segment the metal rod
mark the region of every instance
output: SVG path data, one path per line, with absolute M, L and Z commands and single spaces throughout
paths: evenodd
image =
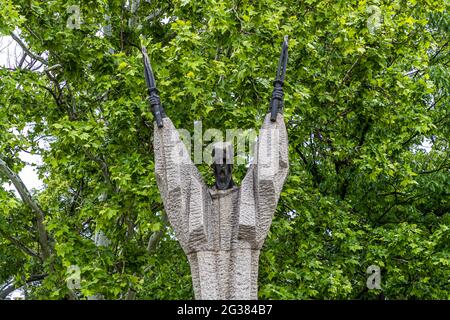
M 144 74 L 149 93 L 149 99 L 150 105 L 158 127 L 161 128 L 163 127 L 163 123 L 162 119 L 164 116 L 164 112 L 162 111 L 162 107 L 160 102 L 160 98 L 158 94 L 158 90 L 157 90 L 154 76 L 148 56 L 146 48 L 142 45 L 142 52 L 144 64 Z
M 285 36 L 283 41 L 281 54 L 280 57 L 276 75 L 274 82 L 274 89 L 272 95 L 270 106 L 271 106 L 271 121 L 275 122 L 277 117 L 277 113 L 283 108 L 283 98 L 284 94 L 283 91 L 283 87 L 286 71 L 288 56 L 288 38 L 289 37 Z

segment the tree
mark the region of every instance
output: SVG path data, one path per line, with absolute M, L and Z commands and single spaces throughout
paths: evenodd
M 140 45 L 147 46 L 164 106 L 176 126 L 192 131 L 194 121 L 201 120 L 203 128 L 259 128 L 262 116 L 267 110 L 283 35 L 289 35 L 289 58 L 285 87 L 285 113 L 288 124 L 291 168 L 260 263 L 260 297 L 270 299 L 375 299 L 383 296 L 393 299 L 450 299 L 449 105 L 450 19 L 447 1 L 420 0 L 340 1 L 314 0 L 280 2 L 269 0 L 77 1 L 1 0 L 0 33 L 11 36 L 24 52 L 16 65 L 0 69 L 0 183 L 13 182 L 21 198 L 0 186 L 0 297 L 21 286 L 29 299 L 83 299 L 97 294 L 109 299 L 193 298 L 188 264 L 167 223 L 154 177 L 152 141 L 152 116 L 147 103 Z M 41 155 L 44 162 L 37 169 L 46 186 L 43 190 L 27 190 L 17 174 L 25 165 L 18 155 L 22 150 Z M 366 269 L 372 264 L 381 267 L 381 290 L 368 290 Z M 81 272 L 81 291 L 67 288 L 68 266 L 79 265 Z M 107 245 L 97 246 L 93 239 L 100 232 L 109 240 Z M 239 182 L 247 168 L 243 165 L 236 168 L 235 180 Z M 213 176 L 205 164 L 198 167 L 209 182 Z M 79 5 L 81 22 L 78 27 L 77 9 L 72 5 Z

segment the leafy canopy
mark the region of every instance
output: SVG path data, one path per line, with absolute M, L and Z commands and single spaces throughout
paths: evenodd
M 0 69 L 0 157 L 16 173 L 25 166 L 19 155 L 22 150 L 41 155 L 44 163 L 36 167 L 46 186 L 32 195 L 45 214 L 44 226 L 49 236 L 50 258 L 42 260 L 35 212 L 12 192 L 0 187 L 0 284 L 12 280 L 20 288 L 34 275 L 45 275 L 44 279 L 26 287 L 27 297 L 42 299 L 74 298 L 66 284 L 68 266 L 79 265 L 81 272 L 81 290 L 74 293 L 81 299 L 98 293 L 109 299 L 193 299 L 188 263 L 166 222 L 155 180 L 152 144 L 152 116 L 149 109 L 139 46 L 143 43 L 148 49 L 163 105 L 176 126 L 192 131 L 195 120 L 201 120 L 204 128 L 259 128 L 268 105 L 283 35 L 289 35 L 289 58 L 285 87 L 285 117 L 289 133 L 291 170 L 260 260 L 259 297 L 266 299 L 374 299 L 384 296 L 390 299 L 450 299 L 450 212 L 449 107 L 450 17 L 448 0 L 417 0 L 341 1 L 207 0 L 131 1 L 86 0 L 75 1 L 0 0 L 0 34 L 17 34 L 31 55 L 13 67 Z M 368 290 L 366 269 L 372 264 L 381 267 L 381 290 Z M 74 18 L 70 5 L 80 5 L 81 19 L 80 29 L 68 28 L 67 20 Z M 109 240 L 109 245 L 97 246 L 92 239 L 100 230 Z M 235 180 L 242 179 L 246 166 L 236 167 Z M 200 168 L 208 181 L 213 177 L 205 164 Z M 9 178 L 0 172 L 0 186 Z M 24 246 L 39 254 L 33 257 Z

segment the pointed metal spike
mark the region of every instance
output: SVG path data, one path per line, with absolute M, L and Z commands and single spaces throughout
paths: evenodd
M 276 75 L 274 83 L 274 89 L 272 95 L 271 104 L 270 102 L 271 108 L 270 110 L 271 114 L 271 121 L 275 122 L 277 117 L 277 113 L 282 109 L 283 105 L 283 87 L 286 70 L 288 54 L 288 38 L 286 35 L 283 40 L 282 48 L 280 56 Z
M 145 77 L 147 85 L 149 90 L 151 90 L 156 87 L 155 79 L 153 73 L 147 52 L 146 48 L 143 45 L 142 50 L 142 54 L 143 54 Z
M 151 66 L 148 56 L 146 48 L 142 45 L 142 52 L 144 64 L 144 74 L 147 86 L 149 91 L 150 105 L 158 127 L 160 128 L 163 127 L 163 123 L 162 119 L 164 116 L 162 105 L 161 107 L 159 96 L 157 92 L 155 80 Z

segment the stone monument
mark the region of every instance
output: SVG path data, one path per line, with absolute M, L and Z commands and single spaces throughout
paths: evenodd
M 282 112 L 283 100 L 282 88 L 287 60 L 287 39 L 285 38 L 272 96 L 270 111 L 266 115 L 257 140 L 255 151 L 255 158 L 242 182 L 240 187 L 235 185 L 232 178 L 233 145 L 229 143 L 216 143 L 213 150 L 215 185 L 210 188 L 204 182 L 172 122 L 165 114 L 161 106 L 145 47 L 143 51 L 146 80 L 149 88 L 150 102 L 155 119 L 154 136 L 155 169 L 157 182 L 169 221 L 189 261 L 196 299 L 257 299 L 258 266 L 260 251 L 267 236 L 282 188 L 288 173 L 288 139 Z

